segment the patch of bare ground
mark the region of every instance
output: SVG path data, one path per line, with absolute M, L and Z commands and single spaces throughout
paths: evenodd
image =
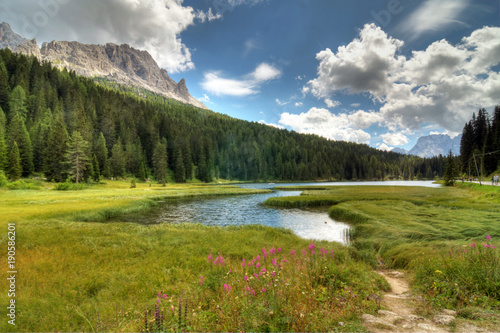
M 477 333 L 488 331 L 468 323 L 456 322 L 456 312 L 451 310 L 443 310 L 428 318 L 419 315 L 417 309 L 418 298 L 411 294 L 408 281 L 405 277 L 404 273 L 396 271 L 378 271 L 377 273 L 384 277 L 391 286 L 391 291 L 384 294 L 380 300 L 380 309 L 376 316 L 365 314 L 362 317 L 365 323 L 366 328 L 371 332 L 429 332 L 440 333 L 457 332 Z

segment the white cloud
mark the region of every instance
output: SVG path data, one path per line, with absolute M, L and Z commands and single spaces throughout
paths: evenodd
M 298 114 L 283 113 L 280 118 L 279 123 L 285 126 L 288 126 L 295 131 L 300 133 L 315 134 L 329 139 L 341 141 L 350 141 L 358 143 L 368 143 L 371 138 L 370 134 L 367 133 L 360 129 L 355 129 L 355 126 L 346 114 L 335 115 L 328 110 L 323 108 L 312 108 L 305 113 Z
M 404 134 L 400 133 L 387 133 L 381 135 L 383 142 L 389 145 L 395 146 L 407 144 L 409 142 L 407 137 Z
M 161 67 L 165 68 L 170 72 L 179 72 L 194 69 L 196 65 L 192 62 L 190 49 L 182 42 L 181 33 L 196 22 L 197 15 L 192 7 L 184 6 L 182 0 L 111 0 L 107 1 L 93 0 L 80 1 L 74 0 L 57 1 L 60 5 L 50 7 L 51 1 L 16 0 L 9 1 L 10 21 L 13 30 L 27 38 L 36 37 L 39 42 L 57 40 L 75 40 L 83 43 L 100 44 L 111 42 L 119 44 L 126 43 L 135 48 L 147 50 Z M 39 28 L 29 22 L 32 27 L 28 28 L 26 22 L 19 18 L 22 16 L 30 18 L 38 13 L 43 12 L 40 3 L 48 3 L 50 8 L 56 8 L 57 12 L 48 19 L 46 24 Z
M 288 102 L 290 101 L 281 101 L 277 98 L 276 97 L 275 102 L 280 106 L 284 106 L 290 103 Z
M 379 145 L 378 148 L 379 150 L 386 151 L 391 151 L 395 148 L 394 147 L 390 147 L 388 146 L 384 143 L 383 143 Z
M 404 43 L 387 35 L 382 29 L 374 24 L 367 24 L 360 32 L 360 38 L 354 40 L 346 46 L 340 46 L 335 54 L 328 48 L 315 56 L 320 62 L 318 69 L 318 77 L 310 81 L 304 90 L 305 94 L 310 90 L 312 94 L 319 98 L 329 97 L 333 92 L 345 90 L 352 93 L 357 93 L 369 90 L 374 96 L 382 96 L 386 94 L 392 83 L 388 73 L 395 70 L 403 58 L 395 58 L 395 53 Z
M 404 32 L 410 33 L 413 38 L 417 38 L 421 35 L 427 32 L 433 32 L 438 31 L 452 24 L 464 24 L 458 19 L 464 10 L 468 7 L 470 0 L 427 0 L 402 23 L 400 24 L 399 28 Z
M 361 110 L 359 110 L 349 115 L 348 114 L 348 118 L 353 127 L 357 129 L 365 129 L 376 123 L 379 123 L 383 121 L 383 117 L 378 113 L 372 112 L 368 112 Z
M 284 126 L 276 124 L 270 123 L 265 122 L 264 120 L 260 120 L 258 123 L 269 126 L 274 127 L 280 129 L 284 129 Z
M 353 103 L 351 104 L 350 105 L 350 106 L 356 108 L 360 106 L 362 104 L 358 103 Z
M 213 102 L 211 102 L 210 97 L 206 94 L 204 94 L 203 97 L 197 99 L 200 101 L 205 104 L 213 104 Z
M 215 20 L 223 18 L 221 13 L 216 13 L 215 15 L 212 11 L 212 8 L 208 8 L 210 9 L 206 12 L 199 10 L 196 13 L 196 18 L 200 20 L 203 23 L 208 20 L 209 22 Z
M 339 91 L 347 91 L 351 93 L 367 93 L 375 100 L 382 104 L 378 113 L 383 119 L 379 122 L 391 131 L 411 131 L 427 124 L 437 125 L 451 133 L 459 132 L 474 110 L 480 107 L 488 108 L 497 104 L 500 93 L 500 74 L 497 66 L 500 62 L 500 27 L 485 27 L 475 31 L 455 46 L 444 40 L 436 41 L 421 51 L 414 51 L 408 59 L 399 54 L 398 50 L 403 43 L 388 36 L 378 27 L 370 23 L 360 31 L 361 38 L 355 40 L 348 45 L 339 48 L 336 54 L 327 49 L 318 53 L 318 77 L 310 81 L 303 89 L 304 94 L 310 92 L 320 99 L 327 98 Z M 381 67 L 372 65 L 377 62 Z
M 301 102 L 296 102 L 295 105 L 295 107 L 302 107 L 303 105 L 303 103 Z
M 281 75 L 281 71 L 274 67 L 265 63 L 263 63 L 258 65 L 252 73 L 248 74 L 241 78 L 233 79 L 224 78 L 219 70 L 205 73 L 204 78 L 201 84 L 204 89 L 218 96 L 224 95 L 235 96 L 246 96 L 258 93 L 260 86 L 268 81 L 276 79 Z
M 324 101 L 328 108 L 334 108 L 340 106 L 342 103 L 338 101 L 330 99 L 331 98 L 326 98 Z

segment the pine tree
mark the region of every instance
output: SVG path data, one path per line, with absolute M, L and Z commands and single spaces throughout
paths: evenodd
M 93 154 L 92 161 L 92 165 L 93 173 L 92 178 L 95 182 L 99 183 L 100 181 L 101 174 L 100 172 L 99 163 L 97 158 L 95 154 Z
M 61 182 L 65 180 L 67 176 L 66 172 L 67 166 L 64 162 L 64 157 L 66 154 L 69 138 L 63 118 L 61 113 L 54 115 L 52 123 L 48 130 L 47 141 L 43 155 L 43 169 L 46 177 L 49 181 L 54 180 L 58 182 Z
M 101 173 L 104 177 L 109 177 L 108 151 L 106 144 L 106 140 L 102 132 L 101 132 L 98 139 L 95 147 L 94 150 L 96 156 L 99 164 L 99 169 Z
M 27 100 L 25 90 L 20 86 L 16 86 L 10 94 L 9 101 L 9 113 L 13 118 L 17 113 L 22 117 L 23 121 L 26 121 L 28 111 L 27 108 Z
M 9 156 L 9 164 L 10 162 L 8 173 L 9 178 L 13 180 L 17 180 L 21 177 L 22 173 L 22 167 L 20 153 L 18 147 L 17 142 L 14 142 L 11 150 Z
M 5 139 L 6 127 L 6 118 L 4 113 L 1 107 L 0 108 L 0 170 L 6 170 L 7 168 L 7 148 Z
M 13 117 L 9 125 L 8 136 L 8 146 L 12 146 L 14 142 L 18 142 L 17 143 L 19 150 L 21 161 L 22 168 L 23 172 L 23 176 L 28 176 L 32 173 L 33 169 L 33 154 L 31 142 L 29 135 L 26 129 L 24 121 L 22 117 L 18 112 Z
M 10 86 L 8 80 L 8 74 L 4 64 L 0 59 L 0 108 L 2 108 L 7 115 L 8 111 L 8 107 L 10 92 Z
M 116 178 L 125 176 L 125 153 L 120 139 L 112 148 L 112 155 L 109 161 L 109 164 L 111 175 Z
M 175 166 L 174 164 L 175 179 L 177 183 L 184 183 L 186 180 L 185 173 L 185 169 L 183 159 L 183 155 L 181 145 L 177 144 L 174 151 L 174 156 Z
M 84 140 L 79 132 L 75 131 L 72 136 L 70 141 L 68 144 L 67 152 L 65 156 L 66 162 L 69 167 L 69 174 L 74 181 L 78 183 L 83 179 L 84 173 L 89 166 L 90 159 L 87 155 L 88 146 L 88 142 Z
M 455 158 L 452 153 L 451 148 L 446 159 L 446 161 L 444 175 L 445 186 L 453 186 L 455 181 L 455 179 L 458 175 L 458 171 L 456 165 Z
M 153 163 L 156 177 L 158 182 L 166 186 L 167 178 L 168 167 L 167 144 L 166 139 L 161 140 L 163 141 L 157 143 L 153 153 Z
M 138 174 L 138 179 L 141 181 L 145 181 L 147 178 L 146 164 L 145 164 L 144 160 L 143 160 L 140 165 L 139 171 Z

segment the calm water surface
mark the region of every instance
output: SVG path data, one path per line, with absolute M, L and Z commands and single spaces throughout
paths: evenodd
M 324 240 L 347 243 L 347 235 L 350 228 L 348 224 L 332 220 L 327 213 L 327 208 L 317 209 L 284 209 L 267 207 L 261 204 L 268 198 L 279 196 L 295 196 L 300 195 L 301 191 L 273 191 L 272 193 L 221 197 L 214 197 L 164 201 L 160 204 L 160 208 L 148 216 L 141 216 L 141 222 L 150 224 L 165 223 L 182 223 L 189 222 L 220 226 L 259 224 L 274 227 L 281 227 L 290 229 L 300 237 L 307 239 Z M 362 185 L 422 186 L 431 187 L 441 187 L 426 181 L 388 181 L 386 182 L 345 182 L 323 183 L 298 183 L 276 184 L 243 184 L 238 186 L 243 188 L 262 189 L 271 189 L 276 186 L 323 185 L 351 186 Z

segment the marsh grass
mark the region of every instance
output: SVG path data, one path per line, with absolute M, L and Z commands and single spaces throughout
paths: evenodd
M 298 207 L 311 204 L 330 205 L 329 200 L 333 203 L 329 209 L 329 214 L 333 219 L 350 223 L 353 227 L 350 234 L 351 244 L 356 250 L 361 259 L 375 267 L 382 262 L 388 267 L 406 269 L 415 274 L 414 286 L 422 292 L 426 293 L 430 301 L 436 306 L 457 307 L 474 305 L 489 306 L 499 309 L 500 271 L 498 249 L 482 247 L 487 235 L 495 239 L 500 238 L 500 187 L 457 183 L 455 188 L 396 187 L 362 186 L 329 187 L 325 190 L 307 188 L 300 197 L 286 197 L 269 199 L 265 204 L 288 207 Z M 469 247 L 476 242 L 478 247 L 469 250 L 468 254 L 461 253 L 463 246 Z M 436 275 L 435 271 L 443 272 Z

